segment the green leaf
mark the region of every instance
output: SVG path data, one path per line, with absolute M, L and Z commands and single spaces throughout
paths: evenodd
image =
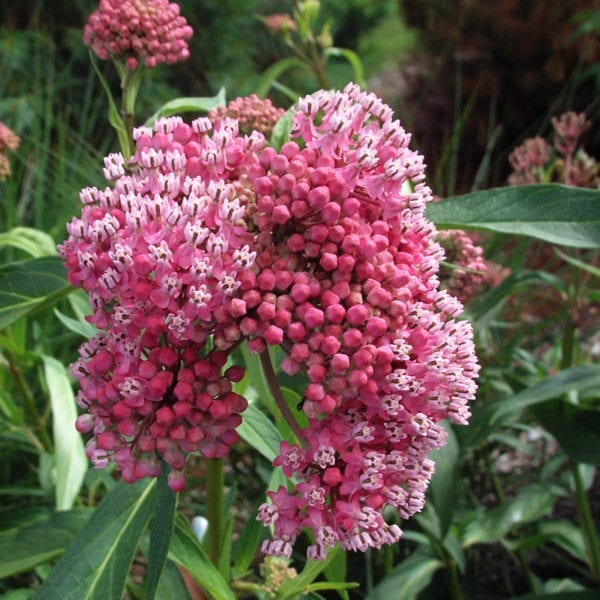
M 264 99 L 273 85 L 273 82 L 279 78 L 282 74 L 291 69 L 296 68 L 304 71 L 309 74 L 313 74 L 311 70 L 304 62 L 297 58 L 293 57 L 286 57 L 276 62 L 263 72 L 256 87 L 255 94 Z
M 60 298 L 66 296 L 72 290 L 66 278 L 65 270 L 59 257 L 42 257 L 7 264 L 0 267 L 0 330 L 22 317 L 51 304 Z
M 529 594 L 515 597 L 511 600 L 598 600 L 598 590 L 587 590 L 585 591 L 579 591 L 565 592 L 551 593 Z
M 206 593 L 215 600 L 235 600 L 235 597 L 229 585 L 218 570 L 212 563 L 191 530 L 189 525 L 182 515 L 177 515 L 175 523 L 174 533 L 169 550 L 169 556 L 174 562 L 187 569 Z
M 575 462 L 600 465 L 600 411 L 570 404 L 565 398 L 545 403 L 541 406 L 534 408 L 534 413 L 543 426 L 556 438 L 563 450 Z
M 463 547 L 469 546 L 480 543 L 491 543 L 499 541 L 515 526 L 537 520 L 549 512 L 552 508 L 557 498 L 557 492 L 546 485 L 531 485 L 526 488 L 515 498 L 502 504 L 496 508 L 477 517 L 468 524 L 463 537 Z
M 93 511 L 86 508 L 79 508 L 68 511 L 52 513 L 27 524 L 0 532 L 0 579 L 28 571 L 39 565 L 59 557 L 75 537 L 78 531 L 85 525 Z
M 600 365 L 586 365 L 567 369 L 558 374 L 546 378 L 540 382 L 535 384 L 508 398 L 501 398 L 473 410 L 473 417 L 468 429 L 462 438 L 461 447 L 477 446 L 486 440 L 490 434 L 508 423 L 515 418 L 526 408 L 564 395 L 573 390 L 581 391 L 600 386 Z
M 435 472 L 430 485 L 431 500 L 436 510 L 440 522 L 441 535 L 445 536 L 451 524 L 455 508 L 460 496 L 459 492 L 461 483 L 460 472 L 460 455 L 458 443 L 452 426 L 446 421 L 443 426 L 447 433 L 447 441 L 446 446 L 431 453 L 430 457 L 436 464 Z
M 7 246 L 16 248 L 25 252 L 32 257 L 37 258 L 45 256 L 53 256 L 57 254 L 56 244 L 50 235 L 40 230 L 27 227 L 16 227 L 6 232 L 0 233 L 0 247 Z
M 98 333 L 98 329 L 93 325 L 84 320 L 79 320 L 69 317 L 57 309 L 54 309 L 54 313 L 57 317 L 67 329 L 87 339 L 94 337 Z
M 275 150 L 279 152 L 284 143 L 289 142 L 293 124 L 293 113 L 291 109 L 284 113 L 284 114 L 277 122 L 274 127 L 269 143 Z
M 164 567 L 155 595 L 155 600 L 191 600 L 190 594 L 178 567 L 171 560 L 167 560 Z
M 258 504 L 251 513 L 242 531 L 235 547 L 233 570 L 235 575 L 241 575 L 248 571 L 255 557 L 266 530 L 263 524 L 256 519 L 258 511 Z
M 418 552 L 413 554 L 395 567 L 367 597 L 366 600 L 411 600 L 416 599 L 419 593 L 429 585 L 435 572 L 444 565 L 436 558 Z
M 345 582 L 347 578 L 347 563 L 348 556 L 347 552 L 341 552 L 336 554 L 324 570 L 324 575 L 329 582 Z M 340 588 L 335 588 L 341 590 L 340 597 L 344 600 L 348 600 L 348 594 Z
M 539 523 L 535 525 L 535 529 L 533 533 L 526 535 L 521 535 L 515 540 L 506 540 L 505 544 L 511 551 L 520 550 L 528 550 L 549 543 L 555 544 L 585 564 L 587 559 L 585 543 L 583 539 L 581 528 L 569 521 L 554 519 L 549 521 Z
M 261 410 L 254 404 L 250 404 L 244 413 L 243 422 L 238 426 L 237 431 L 241 438 L 243 439 L 266 458 L 271 462 L 279 453 L 282 439 L 280 434 L 275 426 Z
M 94 53 L 90 49 L 89 54 L 91 63 L 101 83 L 106 95 L 109 104 L 108 119 L 110 124 L 115 130 L 119 139 L 120 147 L 125 159 L 128 159 L 131 152 L 129 135 L 114 99 L 109 85 L 98 66 Z
M 147 120 L 145 124 L 151 127 L 158 119 L 190 112 L 197 113 L 204 113 L 217 108 L 226 104 L 225 88 L 221 88 L 215 96 L 211 97 L 183 97 L 172 100 L 166 103 Z
M 62 363 L 51 357 L 44 355 L 43 360 L 45 381 L 48 387 L 51 402 L 56 476 L 56 510 L 67 510 L 72 507 L 79 492 L 88 468 L 88 462 L 81 437 L 75 426 L 77 415 L 76 403 L 67 370 Z
M 554 184 L 535 184 L 491 189 L 451 198 L 438 203 L 430 203 L 427 208 L 427 215 L 439 228 L 462 229 L 480 229 L 512 234 L 529 236 L 555 244 L 585 248 L 600 248 L 600 191 Z
M 295 600 L 316 578 L 324 569 L 336 559 L 338 553 L 344 552 L 339 546 L 329 550 L 327 558 L 319 561 L 310 559 L 306 561 L 305 566 L 301 573 L 293 579 L 289 579 L 280 587 L 278 600 Z
M 351 50 L 345 48 L 329 47 L 324 52 L 325 57 L 339 57 L 343 58 L 352 66 L 354 73 L 354 81 L 363 89 L 367 87 L 362 61 L 357 53 Z
M 168 476 L 170 469 L 167 464 L 163 462 L 161 474 L 157 482 L 155 496 L 149 548 L 148 569 L 146 584 L 146 598 L 150 600 L 154 598 L 166 560 L 170 543 L 173 533 L 177 502 L 177 495 L 168 485 Z
M 66 552 L 51 572 L 37 595 L 37 600 L 111 600 L 122 597 L 131 564 L 141 535 L 149 520 L 152 510 L 156 480 L 145 479 L 133 484 L 119 483 L 102 501 Z
M 562 258 L 566 262 L 583 270 L 595 276 L 596 277 L 600 277 L 600 269 L 580 260 L 575 258 L 568 255 L 556 248 L 554 250 L 558 256 Z

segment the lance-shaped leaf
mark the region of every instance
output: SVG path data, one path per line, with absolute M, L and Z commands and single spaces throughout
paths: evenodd
M 279 453 L 282 438 L 279 432 L 275 426 L 263 412 L 254 404 L 250 404 L 244 413 L 244 417 L 242 423 L 238 426 L 237 431 L 242 439 L 243 439 L 266 458 L 271 462 Z
M 427 216 L 440 228 L 449 229 L 480 229 L 505 233 L 529 236 L 555 244 L 585 248 L 600 248 L 600 191 L 554 184 L 535 184 L 491 189 L 451 198 L 438 203 L 431 203 L 427 208 Z
M 157 119 L 190 112 L 201 113 L 210 111 L 226 104 L 225 88 L 221 88 L 215 96 L 211 97 L 184 97 L 175 99 L 166 103 L 146 121 L 146 126 L 152 126 Z
M 44 373 L 50 396 L 53 420 L 53 436 L 55 449 L 56 485 L 56 510 L 67 510 L 71 508 L 78 494 L 88 468 L 88 460 L 85 453 L 81 437 L 75 426 L 77 414 L 75 397 L 70 382 L 68 372 L 62 363 L 51 357 L 43 356 Z
M 92 510 L 79 508 L 75 510 L 52 513 L 33 522 L 0 532 L 0 579 L 28 571 L 37 566 L 59 557 L 74 538 L 76 534 L 87 522 Z
M 149 520 L 152 511 L 156 481 L 146 479 L 133 484 L 120 483 L 106 496 L 46 579 L 36 598 L 40 600 L 111 600 L 122 597 L 132 561 L 140 538 Z
M 7 246 L 19 249 L 34 257 L 53 256 L 57 254 L 56 244 L 51 236 L 47 233 L 37 229 L 25 227 L 16 227 L 6 232 L 0 233 L 0 247 Z
M 61 259 L 57 257 L 41 257 L 7 264 L 0 267 L 0 329 L 4 328 L 20 318 L 36 310 L 51 304 L 71 291 Z

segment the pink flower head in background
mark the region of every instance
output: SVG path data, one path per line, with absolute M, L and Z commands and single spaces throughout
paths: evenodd
M 240 133 L 249 134 L 253 131 L 258 131 L 262 133 L 267 137 L 271 135 L 274 127 L 277 122 L 284 114 L 285 110 L 274 106 L 270 99 L 262 99 L 253 94 L 247 97 L 239 97 L 231 101 L 224 107 L 220 107 L 209 112 L 208 116 L 213 121 L 227 117 L 238 120 Z
M 232 389 L 244 373 L 240 367 L 226 365 L 233 348 L 244 341 L 255 354 L 279 344 L 287 354 L 281 366 L 290 376 L 302 372 L 309 378 L 300 407 L 309 422 L 294 441 L 285 441 L 274 464 L 297 483 L 291 490 L 281 486 L 259 510 L 259 519 L 273 525 L 274 537 L 263 544 L 265 554 L 289 557 L 296 537 L 307 527 L 315 539 L 307 554 L 322 559 L 335 543 L 356 551 L 397 541 L 401 528 L 386 523 L 383 512 L 392 507 L 403 520 L 422 509 L 434 466 L 427 454 L 446 443 L 442 419 L 467 424 L 478 369 L 470 324 L 459 319 L 463 305 L 440 288 L 438 270 L 445 253 L 435 239 L 437 231 L 423 213 L 432 193 L 425 183 L 423 158 L 409 147 L 410 137 L 381 100 L 351 84 L 339 92 L 319 92 L 301 99 L 293 112 L 293 138 L 279 150 L 267 146 L 262 132 L 240 136 L 237 121 L 216 115 L 187 124 L 175 117 L 135 131 L 137 148 L 130 166 L 117 154 L 105 158 L 106 189 L 87 188 L 82 191 L 83 212 L 68 225 L 69 237 L 60 250 L 72 284 L 87 289 L 95 313 L 91 320 L 102 332 L 83 346 L 72 371 L 80 381 L 79 405 L 87 411 L 79 418 L 78 429 L 92 434 L 87 453 L 99 468 L 114 460 L 127 481 L 157 475 L 161 456 L 171 467 L 171 487 L 182 490 L 186 454 L 197 450 L 207 458 L 226 455 L 247 402 Z
M 15 152 L 19 147 L 21 139 L 6 125 L 2 122 L 0 122 L 0 181 L 4 180 L 11 174 L 11 167 L 7 152 Z
M 187 42 L 194 32 L 181 14 L 179 5 L 165 0 L 101 0 L 98 10 L 91 15 L 84 29 L 84 41 L 103 60 L 115 59 L 123 62 L 129 69 L 135 69 L 142 63 L 149 67 L 154 67 L 161 63 L 172 64 L 190 57 Z

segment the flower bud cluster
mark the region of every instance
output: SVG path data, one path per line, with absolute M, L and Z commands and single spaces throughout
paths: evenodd
M 142 63 L 149 67 L 155 67 L 161 63 L 172 64 L 186 59 L 190 56 L 187 41 L 194 33 L 185 18 L 181 15 L 179 5 L 165 0 L 101 0 L 99 8 L 90 17 L 84 29 L 84 42 L 103 60 L 116 59 L 124 62 L 129 69 L 135 69 Z
M 227 117 L 238 120 L 239 128 L 241 133 L 249 135 L 254 131 L 258 131 L 264 134 L 268 138 L 271 134 L 276 123 L 284 115 L 285 110 L 277 107 L 273 105 L 270 99 L 262 99 L 254 94 L 247 97 L 239 97 L 229 102 L 226 107 L 220 107 L 209 112 L 208 117 L 213 121 Z

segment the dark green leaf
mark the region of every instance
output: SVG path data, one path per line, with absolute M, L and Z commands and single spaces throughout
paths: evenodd
M 76 509 L 69 511 L 63 511 L 50 514 L 24 525 L 0 532 L 0 579 L 18 574 L 29 570 L 39 565 L 54 559 L 61 555 L 74 538 L 76 534 L 86 523 L 93 511 L 89 509 Z
M 460 487 L 461 483 L 459 462 L 460 458 L 458 443 L 452 427 L 447 421 L 444 426 L 448 436 L 446 446 L 431 453 L 430 457 L 436 464 L 435 472 L 430 485 L 431 500 L 437 512 L 442 536 L 445 536 L 452 522 L 455 507 L 460 496 Z
M 191 600 L 191 596 L 178 568 L 171 560 L 167 560 L 164 567 L 155 595 L 155 600 Z
M 187 569 L 202 588 L 214 600 L 235 600 L 235 597 L 229 585 L 218 570 L 212 563 L 191 530 L 189 525 L 182 515 L 177 515 L 175 523 L 174 533 L 169 550 L 169 556 L 174 562 Z
M 339 552 L 331 561 L 324 570 L 324 575 L 329 582 L 344 582 L 347 578 L 347 562 L 348 554 L 345 552 Z M 339 594 L 344 600 L 348 600 L 348 595 L 345 591 L 341 590 Z
M 66 272 L 59 257 L 41 257 L 7 264 L 0 267 L 0 329 L 4 328 L 20 318 L 36 310 L 49 305 L 67 294 L 72 290 L 66 278 Z
M 168 485 L 168 476 L 170 469 L 167 464 L 163 463 L 161 474 L 157 482 L 154 504 L 149 549 L 148 572 L 146 582 L 146 596 L 149 600 L 153 599 L 166 561 L 169 547 L 173 533 L 177 501 L 177 495 Z
M 576 591 L 566 592 L 550 593 L 530 594 L 514 597 L 513 600 L 598 600 L 599 595 L 598 590 L 587 590 L 583 591 Z
M 463 547 L 481 543 L 492 543 L 500 540 L 515 526 L 534 521 L 545 515 L 552 509 L 558 494 L 548 486 L 532 485 L 522 490 L 517 497 L 500 505 L 496 508 L 483 514 L 469 523 L 463 537 Z
M 156 481 L 146 479 L 133 484 L 120 483 L 105 497 L 48 577 L 37 596 L 37 600 L 113 600 L 122 596 L 131 565 L 140 537 L 150 518 Z
M 600 465 L 600 411 L 596 410 L 583 408 L 572 404 L 563 399 L 558 399 L 533 408 L 535 416 L 542 424 L 557 440 L 567 455 L 576 462 Z
M 266 530 L 263 524 L 256 519 L 258 511 L 258 506 L 256 506 L 251 513 L 242 531 L 235 547 L 233 569 L 236 575 L 242 575 L 249 569 L 255 557 L 264 534 Z
M 427 216 L 441 228 L 470 229 L 480 229 L 505 233 L 531 236 L 551 243 L 584 248 L 600 248 L 600 191 L 554 184 L 537 184 L 497 188 L 451 198 L 438 203 L 430 203 L 427 208 Z
M 422 553 L 415 553 L 395 567 L 367 597 L 366 600 L 411 600 L 416 599 L 419 593 L 429 585 L 436 570 L 443 567 L 443 563 L 436 558 Z

